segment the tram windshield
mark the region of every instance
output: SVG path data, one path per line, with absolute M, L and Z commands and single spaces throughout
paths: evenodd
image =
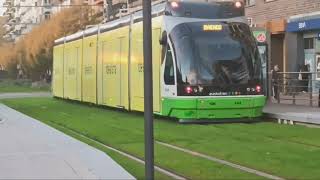
M 220 85 L 227 84 L 232 85 L 260 83 L 262 78 L 261 67 L 261 61 L 254 37 L 252 35 L 249 26 L 243 23 L 228 23 L 206 22 L 198 22 L 194 23 L 187 23 L 181 24 L 175 27 L 170 34 L 170 37 L 173 43 L 177 64 L 177 76 L 178 84 L 191 85 Z

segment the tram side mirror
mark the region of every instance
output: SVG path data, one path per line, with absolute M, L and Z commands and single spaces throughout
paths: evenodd
M 160 45 L 167 45 L 167 33 L 165 32 L 163 32 L 161 38 L 159 40 Z
M 169 11 L 167 10 L 163 13 L 167 16 L 172 16 L 172 13 Z

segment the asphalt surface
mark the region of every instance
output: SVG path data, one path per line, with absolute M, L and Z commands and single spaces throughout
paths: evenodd
M 273 103 L 269 102 L 265 107 L 263 111 L 265 115 L 271 118 L 286 120 L 289 120 L 297 122 L 315 124 L 319 125 L 320 123 L 320 108 L 316 107 L 305 106 L 297 105 L 281 104 Z
M 79 141 L 34 119 L 16 111 L 4 105 L 0 104 L 0 179 L 136 179 L 103 152 Z
M 51 93 L 47 92 L 33 92 L 31 93 L 0 93 L 0 99 L 6 99 L 19 98 L 36 97 L 52 97 Z

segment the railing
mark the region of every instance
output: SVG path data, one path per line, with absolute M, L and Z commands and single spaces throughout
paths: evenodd
M 320 107 L 320 80 L 316 77 L 320 78 L 320 74 L 315 72 L 277 72 L 277 78 L 272 80 L 271 87 L 272 85 L 272 93 L 273 97 L 272 101 L 277 103 L 288 104 L 301 105 L 312 106 L 316 106 Z

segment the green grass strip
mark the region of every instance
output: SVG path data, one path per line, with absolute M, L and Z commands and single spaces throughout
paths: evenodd
M 317 167 L 320 167 L 320 145 L 319 141 L 320 133 L 319 129 L 313 129 L 301 126 L 289 126 L 270 123 L 242 124 L 202 125 L 181 125 L 173 121 L 156 119 L 155 122 L 155 136 L 157 140 L 168 143 L 194 151 L 222 159 L 271 174 L 290 179 L 316 179 L 320 178 L 320 172 Z M 139 157 L 143 159 L 143 152 L 144 148 L 143 143 L 143 115 L 138 113 L 129 113 L 69 102 L 48 98 L 30 98 L 32 99 L 3 100 L 4 103 L 30 116 L 43 121 L 50 121 L 84 134 L 89 137 Z M 162 146 L 156 145 L 156 153 L 155 162 L 162 167 L 171 169 L 180 174 L 193 179 L 206 179 L 209 177 L 219 179 L 256 179 L 261 177 L 239 171 L 235 169 L 184 154 Z
M 94 141 L 84 137 L 76 133 L 65 128 L 62 128 L 61 126 L 51 122 L 42 121 L 52 127 L 68 135 L 85 143 L 100 150 L 104 152 L 123 167 L 131 174 L 138 179 L 145 179 L 144 174 L 144 165 L 122 155 L 116 152 L 111 150 L 100 144 Z M 172 178 L 161 173 L 157 171 L 155 171 L 155 179 L 171 180 Z

